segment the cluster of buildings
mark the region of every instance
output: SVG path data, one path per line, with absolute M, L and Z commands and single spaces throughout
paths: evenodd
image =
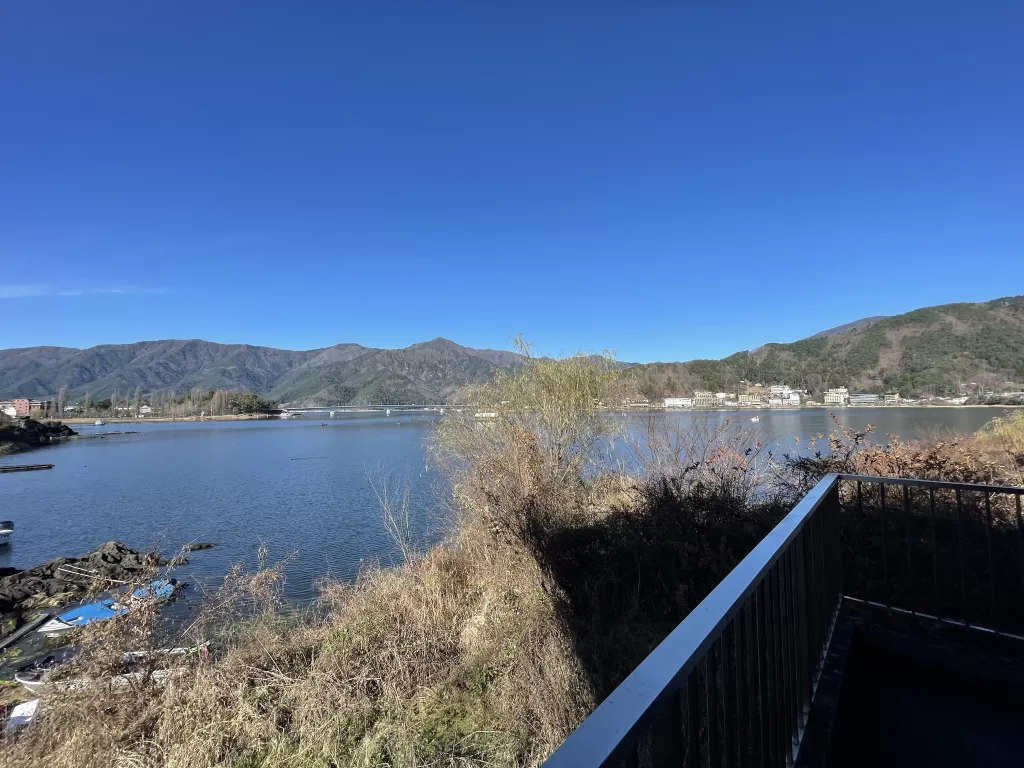
M 708 391 L 696 391 L 692 397 L 670 397 L 664 399 L 664 408 L 710 408 L 723 406 L 736 403 L 736 394 L 723 392 L 715 393 Z
M 786 385 L 780 384 L 767 387 L 759 385 L 749 386 L 745 392 L 739 393 L 696 391 L 692 397 L 665 397 L 663 403 L 664 408 L 687 408 L 746 407 L 758 408 L 815 406 L 820 404 L 811 398 L 806 390 L 794 389 Z M 828 389 L 823 396 L 823 405 L 828 406 L 855 406 L 888 405 L 900 403 L 899 393 L 875 394 L 850 394 L 846 387 Z
M 0 401 L 0 413 L 12 417 L 20 417 L 51 410 L 53 406 L 53 400 L 41 400 L 26 398 L 16 398 L 11 400 L 4 400 Z
M 739 393 L 700 391 L 695 391 L 692 397 L 668 397 L 663 400 L 664 408 L 692 408 L 741 407 L 796 407 L 801 405 L 806 392 L 793 389 L 785 385 L 777 385 L 766 388 L 762 387 L 751 387 L 745 392 Z
M 869 406 L 898 404 L 901 400 L 898 392 L 885 393 L 881 395 L 868 393 L 860 394 L 850 394 L 846 387 L 828 389 L 824 396 L 824 405 L 832 405 Z
M 52 399 L 15 398 L 10 400 L 0 400 L 0 413 L 12 417 L 20 417 L 54 412 L 57 406 L 56 401 Z M 116 406 L 117 415 L 134 415 L 134 405 L 127 403 Z M 79 405 L 71 404 L 64 407 L 64 413 L 68 416 L 76 416 L 81 409 Z M 138 412 L 138 416 L 151 416 L 157 412 L 149 405 L 142 405 Z

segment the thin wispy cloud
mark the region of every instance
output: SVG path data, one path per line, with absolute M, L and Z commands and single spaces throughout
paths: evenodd
M 54 286 L 49 284 L 26 284 L 0 285 L 0 299 L 11 299 L 41 297 L 74 297 L 104 295 L 123 295 L 156 294 L 167 293 L 168 289 L 160 287 L 148 287 L 135 285 L 95 287 L 77 287 L 71 288 Z

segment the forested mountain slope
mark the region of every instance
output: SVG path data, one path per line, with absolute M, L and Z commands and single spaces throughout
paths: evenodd
M 485 380 L 497 368 L 513 366 L 520 357 L 509 351 L 471 349 L 440 338 L 401 349 L 379 349 L 348 343 L 303 352 L 248 345 L 221 344 L 199 340 L 164 340 L 78 349 L 45 347 L 0 350 L 0 397 L 46 397 L 67 384 L 72 401 L 88 392 L 95 397 L 170 389 L 180 394 L 195 388 L 251 391 L 286 403 L 311 404 L 442 402 L 463 385 Z M 1024 383 L 1024 296 L 974 304 L 962 303 L 923 308 L 902 315 L 865 318 L 793 343 L 773 343 L 721 359 L 635 365 L 628 369 L 637 389 L 653 399 L 697 390 L 734 391 L 744 383 L 783 383 L 817 392 L 840 385 L 864 393 L 897 390 L 906 395 L 958 393 L 961 384 L 973 382 L 984 388 L 1000 388 L 1008 382 Z

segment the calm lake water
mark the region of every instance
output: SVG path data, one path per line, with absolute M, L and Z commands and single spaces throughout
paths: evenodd
M 15 545 L 0 552 L 0 566 L 32 567 L 53 556 L 83 554 L 106 540 L 118 540 L 134 548 L 154 547 L 167 554 L 190 542 L 216 542 L 216 549 L 194 553 L 177 575 L 184 580 L 213 584 L 236 562 L 254 565 L 261 545 L 267 547 L 269 562 L 285 559 L 286 596 L 294 600 L 313 596 L 315 581 L 324 576 L 350 580 L 367 560 L 395 563 L 398 553 L 381 520 L 380 508 L 371 480 L 381 465 L 390 473 L 392 491 L 409 484 L 413 535 L 423 546 L 441 538 L 444 491 L 437 476 L 428 468 L 424 441 L 437 416 L 404 414 L 400 416 L 348 416 L 327 421 L 326 427 L 316 420 L 128 424 L 78 428 L 83 435 L 137 429 L 137 434 L 73 441 L 56 447 L 0 459 L 0 464 L 43 462 L 56 464 L 52 471 L 0 474 L 0 518 L 16 521 Z M 867 408 L 842 410 L 840 419 L 858 430 L 875 423 L 879 437 L 892 432 L 908 440 L 935 432 L 969 433 L 1003 411 L 995 408 Z M 826 410 L 758 411 L 760 432 L 789 450 L 793 438 L 828 432 L 832 424 Z M 710 417 L 748 420 L 752 414 L 715 412 Z M 660 414 L 656 418 L 689 419 L 691 414 Z

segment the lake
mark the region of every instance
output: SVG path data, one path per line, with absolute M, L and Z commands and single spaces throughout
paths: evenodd
M 57 555 L 79 555 L 108 540 L 118 540 L 136 549 L 153 547 L 170 554 L 188 542 L 216 542 L 215 549 L 193 553 L 176 575 L 190 582 L 214 583 L 235 563 L 255 564 L 257 551 L 265 545 L 270 563 L 284 559 L 285 596 L 295 601 L 313 596 L 318 578 L 352 579 L 366 562 L 394 563 L 398 550 L 384 527 L 373 481 L 381 466 L 388 470 L 392 492 L 410 487 L 412 534 L 422 546 L 440 540 L 445 493 L 438 477 L 428 467 L 424 443 L 436 414 L 365 415 L 331 419 L 323 427 L 319 419 L 219 422 L 151 423 L 76 427 L 83 436 L 135 429 L 138 433 L 75 441 L 34 452 L 0 458 L 0 464 L 53 462 L 54 470 L 0 475 L 0 518 L 16 521 L 15 544 L 8 550 L 0 550 L 0 566 L 31 567 Z M 840 411 L 842 422 L 858 430 L 875 423 L 879 437 L 892 432 L 908 440 L 936 432 L 969 433 L 1004 411 L 994 408 L 858 408 Z M 827 433 L 832 425 L 828 410 L 757 410 L 759 431 L 789 450 L 792 437 Z M 711 412 L 710 417 L 749 420 L 753 412 Z M 659 414 L 654 418 L 692 418 L 685 413 Z

